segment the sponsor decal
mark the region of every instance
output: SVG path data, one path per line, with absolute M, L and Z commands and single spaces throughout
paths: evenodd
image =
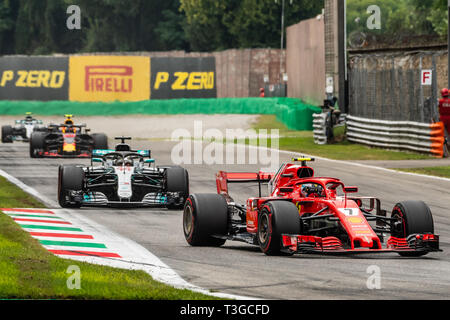
M 75 152 L 76 150 L 75 139 L 76 135 L 74 134 L 65 134 L 64 136 L 63 151 L 66 152 Z
M 192 57 L 186 58 L 174 57 L 170 58 L 158 57 L 151 59 L 152 70 L 151 81 L 151 95 L 153 99 L 195 98 L 213 98 L 217 96 L 216 83 L 215 57 Z
M 92 155 L 95 156 L 102 156 L 115 151 L 116 150 L 110 149 L 95 149 L 92 151 Z
M 359 209 L 357 208 L 339 208 L 339 211 L 345 215 L 346 216 L 358 216 L 359 214 Z
M 38 100 L 42 101 L 55 100 L 67 100 L 68 96 L 68 58 L 64 57 L 24 57 L 10 56 L 10 57 L 0 57 L 0 99 L 13 100 Z
M 195 90 L 214 89 L 214 85 L 215 73 L 211 71 L 212 72 L 174 72 L 172 76 L 172 81 L 170 85 L 172 90 Z M 162 84 L 167 83 L 170 78 L 170 74 L 167 72 L 158 72 L 156 75 L 156 80 L 154 86 L 154 90 L 159 90 Z
M 69 59 L 69 76 L 70 80 L 69 99 L 73 101 L 135 101 L 148 100 L 150 97 L 150 57 L 126 56 L 76 56 Z
M 362 224 L 364 222 L 362 218 L 360 217 L 349 217 L 348 216 L 347 221 L 353 224 Z
M 355 234 L 369 234 L 373 233 L 369 230 L 355 230 L 355 232 L 354 230 Z
M 15 87 L 32 88 L 50 88 L 59 89 L 64 85 L 66 77 L 66 71 L 36 70 L 4 70 L 0 78 L 0 86 L 4 87 L 10 83 L 12 83 Z
M 85 66 L 85 92 L 118 92 L 131 93 L 133 86 L 133 68 L 129 66 Z

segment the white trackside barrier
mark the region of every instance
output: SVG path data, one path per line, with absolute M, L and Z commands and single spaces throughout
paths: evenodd
M 419 152 L 428 153 L 436 156 L 443 157 L 444 137 L 444 126 L 442 122 L 432 123 L 423 123 L 407 121 L 393 121 L 370 119 L 347 115 L 347 137 L 348 141 L 367 145 L 377 147 L 392 149 L 409 150 Z
M 326 124 L 326 121 L 327 113 L 317 113 L 313 114 L 313 131 L 314 141 L 315 143 L 320 145 L 327 144 L 326 127 L 325 122 Z
M 313 126 L 314 142 L 317 144 L 321 145 L 326 144 L 329 142 L 328 140 L 326 128 L 327 116 L 330 114 L 327 112 L 325 113 L 319 113 L 313 114 Z M 339 122 L 332 127 L 334 127 L 343 126 L 345 123 L 347 114 L 340 114 L 338 121 Z

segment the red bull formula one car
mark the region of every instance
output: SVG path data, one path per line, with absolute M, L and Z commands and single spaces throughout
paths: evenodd
M 87 129 L 85 124 L 75 125 L 72 119 L 73 115 L 66 115 L 66 121 L 62 124 L 50 124 L 44 132 L 32 132 L 30 139 L 30 157 L 35 158 L 49 157 L 58 158 L 90 158 L 94 149 L 108 149 L 108 140 L 106 135 L 101 133 L 89 134 L 90 129 Z
M 186 240 L 191 246 L 221 246 L 228 240 L 235 240 L 257 245 L 267 255 L 302 253 L 335 254 L 377 253 L 395 252 L 403 256 L 421 256 L 431 252 L 439 251 L 439 236 L 434 233 L 434 226 L 431 211 L 425 203 L 417 200 L 403 201 L 396 204 L 388 218 L 386 210 L 382 210 L 378 198 L 350 196 L 358 191 L 358 187 L 346 186 L 338 179 L 326 177 L 315 177 L 313 169 L 305 164 L 312 158 L 299 158 L 300 164 L 293 163 L 283 164 L 276 173 L 241 173 L 219 172 L 216 177 L 217 194 L 191 194 L 185 204 L 183 216 L 183 227 Z M 248 199 L 246 205 L 236 204 L 228 192 L 228 183 L 247 183 L 256 181 L 259 186 L 259 196 Z M 261 186 L 264 182 L 268 184 L 270 196 L 266 197 L 261 196 Z

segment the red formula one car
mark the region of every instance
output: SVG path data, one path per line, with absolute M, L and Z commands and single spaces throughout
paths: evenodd
M 376 253 L 395 252 L 403 256 L 420 256 L 432 252 L 439 251 L 439 236 L 435 234 L 432 215 L 429 208 L 424 202 L 415 200 L 399 202 L 394 207 L 389 218 L 386 210 L 382 210 L 379 199 L 372 197 L 358 197 L 349 195 L 358 191 L 358 187 L 346 186 L 337 178 L 314 177 L 314 170 L 305 164 L 312 158 L 292 159 L 302 164 L 283 164 L 277 173 L 236 173 L 218 172 L 216 179 L 218 194 L 191 194 L 185 204 L 183 218 L 184 235 L 189 244 L 195 246 L 221 246 L 228 240 L 236 240 L 259 246 L 266 255 L 304 253 L 337 254 Z M 256 181 L 259 186 L 259 196 L 248 199 L 246 205 L 236 204 L 228 192 L 228 183 L 247 183 Z M 264 182 L 268 184 L 270 196 L 261 197 L 261 186 Z

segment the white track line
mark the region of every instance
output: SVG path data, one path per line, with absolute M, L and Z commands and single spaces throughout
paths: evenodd
M 2 176 L 10 182 L 14 184 L 24 191 L 31 195 L 42 202 L 43 203 L 48 207 L 58 207 L 58 204 L 54 201 L 53 201 L 42 195 L 33 188 L 25 184 L 21 181 L 1 169 L 0 170 L 0 175 Z
M 385 172 L 394 173 L 419 177 L 450 182 L 450 178 L 447 178 L 429 175 L 415 173 L 411 172 L 399 171 L 372 165 L 369 165 L 356 162 L 352 162 L 344 160 L 338 160 L 321 157 L 308 154 L 291 151 L 281 150 L 265 147 L 256 146 L 248 145 L 244 145 L 250 148 L 254 148 L 266 150 L 268 151 L 281 153 L 285 154 L 289 154 L 295 156 L 301 156 L 312 157 L 319 160 L 332 162 L 347 165 L 351 165 L 369 169 L 380 170 Z M 240 145 L 244 146 L 243 144 Z

